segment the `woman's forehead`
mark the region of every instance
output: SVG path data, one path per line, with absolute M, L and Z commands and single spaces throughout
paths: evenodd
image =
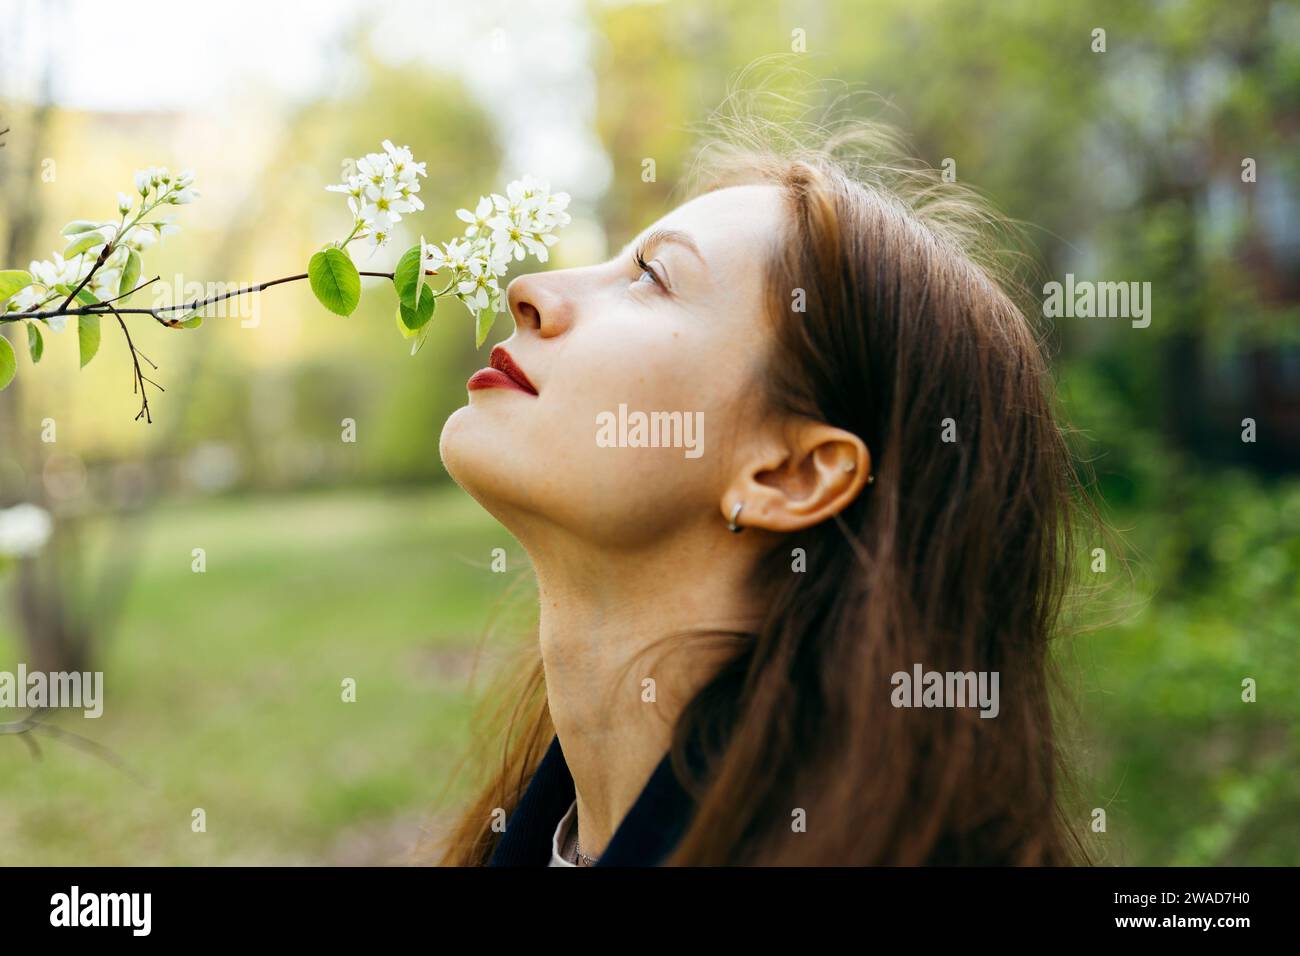
M 781 226 L 782 206 L 780 188 L 772 185 L 759 184 L 727 187 L 694 198 L 666 214 L 656 225 L 660 228 L 681 230 L 692 236 L 707 259 L 709 248 L 732 247 L 743 241 L 765 242 Z
M 780 187 L 759 183 L 746 186 L 729 186 L 700 195 L 682 204 L 660 220 L 660 225 L 681 229 L 693 224 L 699 228 L 714 224 L 723 225 L 748 224 L 772 228 L 780 214 Z

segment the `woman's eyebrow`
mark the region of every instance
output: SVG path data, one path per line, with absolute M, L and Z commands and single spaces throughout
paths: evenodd
M 646 235 L 640 244 L 643 256 L 648 258 L 659 245 L 667 243 L 676 244 L 690 251 L 707 270 L 707 264 L 697 245 L 690 235 L 680 230 L 662 228 L 653 230 Z M 624 247 L 621 255 L 627 255 L 635 241 Z

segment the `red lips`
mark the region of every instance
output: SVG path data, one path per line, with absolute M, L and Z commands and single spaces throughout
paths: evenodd
M 514 389 L 535 396 L 539 393 L 535 387 L 502 346 L 498 345 L 491 350 L 490 367 L 479 370 L 468 380 L 467 389 L 471 391 L 492 388 L 501 388 Z

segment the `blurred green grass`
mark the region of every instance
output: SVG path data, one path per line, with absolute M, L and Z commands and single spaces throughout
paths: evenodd
M 457 488 L 417 492 L 332 492 L 166 505 L 149 520 L 141 567 L 120 626 L 96 666 L 105 672 L 104 715 L 97 720 L 62 712 L 55 723 L 107 746 L 146 779 L 144 786 L 95 757 L 53 741 L 43 741 L 44 759 L 35 762 L 15 738 L 0 743 L 0 864 L 398 863 L 425 823 L 464 741 L 470 708 L 470 670 L 494 605 L 500 605 L 515 575 L 489 571 L 492 548 L 521 553 L 505 532 Z M 18 657 L 13 631 L 0 631 L 0 668 L 14 670 Z M 207 833 L 191 832 L 191 810 L 206 810 Z M 341 702 L 341 681 L 356 679 L 357 702 Z M 191 550 L 205 548 L 207 572 L 191 571 Z M 492 669 L 486 649 L 479 672 Z

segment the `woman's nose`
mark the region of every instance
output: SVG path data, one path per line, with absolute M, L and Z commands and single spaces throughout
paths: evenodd
M 572 307 L 569 297 L 563 293 L 563 277 L 559 271 L 519 276 L 510 282 L 507 288 L 507 301 L 517 328 L 535 331 L 544 338 L 560 334 L 572 323 Z

